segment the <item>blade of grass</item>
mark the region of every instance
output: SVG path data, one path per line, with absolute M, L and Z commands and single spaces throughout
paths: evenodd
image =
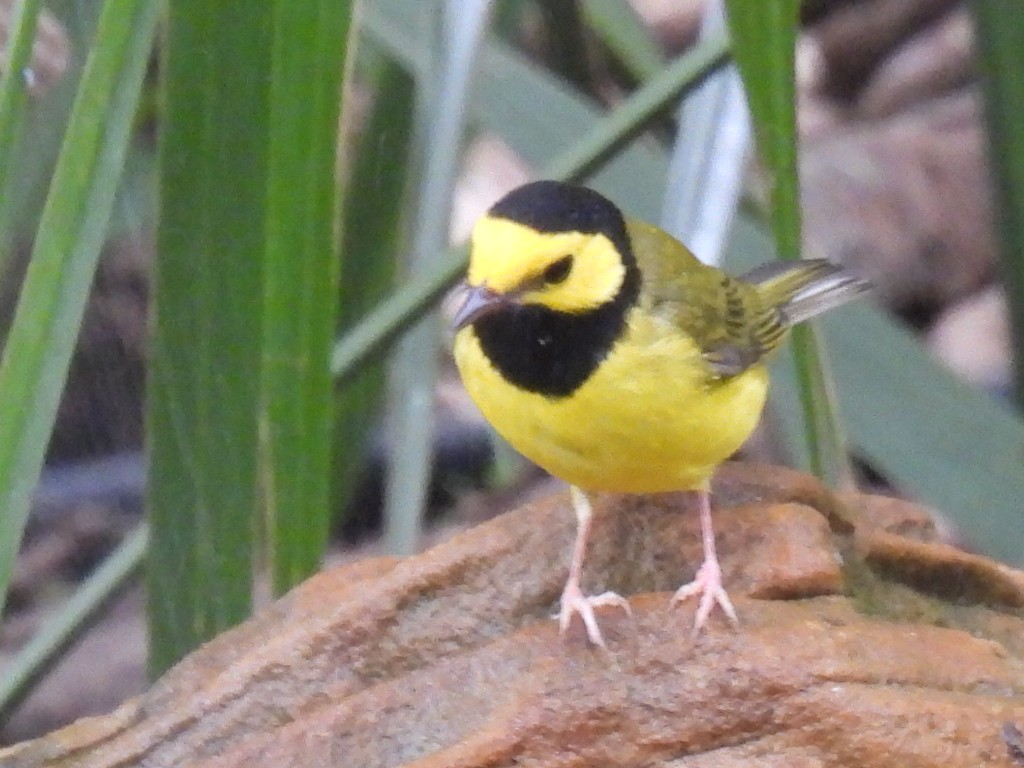
M 989 146 L 989 167 L 995 182 L 996 223 L 1001 241 L 1002 275 L 1009 305 L 1014 352 L 1014 394 L 1018 408 L 1024 409 L 1024 77 L 1024 21 L 1021 17 L 1019 4 L 1005 0 L 979 0 L 972 5 L 978 36 L 978 46 L 986 111 Z
M 744 81 L 762 163 L 767 177 L 769 216 L 775 236 L 779 258 L 800 259 L 801 223 L 797 153 L 794 59 L 800 5 L 799 0 L 779 0 L 763 3 L 726 0 L 734 57 Z M 812 326 L 799 326 L 793 330 L 792 344 L 804 417 L 804 431 L 811 471 L 835 484 L 851 484 L 851 475 L 836 407 L 830 395 L 823 348 Z
M 557 151 L 571 153 L 575 137 L 591 129 L 594 120 L 601 114 L 590 101 L 569 87 L 566 83 L 513 49 L 491 38 L 485 41 L 480 55 L 478 81 L 475 97 L 469 105 L 471 121 L 482 130 L 488 130 L 506 138 L 525 161 L 537 167 L 551 163 Z M 617 157 L 607 159 L 607 165 L 593 174 L 592 184 L 602 188 L 627 207 L 635 200 L 658 200 L 658 185 L 664 176 L 664 158 L 653 146 L 635 144 L 622 147 Z M 364 19 L 365 29 L 393 56 L 411 71 L 417 71 L 427 55 L 423 40 L 403 0 L 378 0 L 367 5 Z M 544 109 L 535 109 L 535 104 L 542 104 Z M 671 101 L 663 109 L 671 109 Z
M 263 340 L 263 261 L 266 227 L 270 55 L 274 26 L 271 6 L 232 9 L 202 0 L 170 0 L 166 22 L 161 70 L 164 113 L 160 149 L 160 203 L 157 258 L 153 278 L 154 312 L 146 413 L 150 460 L 148 504 L 152 534 L 148 578 L 151 672 L 157 675 L 202 642 L 250 615 L 253 568 L 253 534 L 256 504 L 261 348 Z
M 451 201 L 459 164 L 467 102 L 476 55 L 489 18 L 490 0 L 444 0 L 440 20 L 440 46 L 443 56 L 427 68 L 417 101 L 417 120 L 420 132 L 415 164 L 420 170 L 407 280 L 416 281 L 423 278 L 447 248 Z M 433 404 L 440 335 L 437 316 L 427 316 L 399 342 L 392 368 L 388 410 L 391 462 L 385 489 L 385 541 L 390 553 L 410 554 L 417 548 L 421 517 L 426 503 L 433 456 Z
M 267 521 L 275 594 L 281 594 L 317 570 L 326 545 L 330 516 L 330 489 L 332 384 L 328 363 L 337 314 L 339 260 L 337 230 L 339 208 L 336 164 L 342 78 L 353 3 L 334 0 L 276 0 L 273 7 L 273 40 L 269 114 L 269 157 L 267 186 L 263 368 L 263 405 L 261 411 L 261 461 L 262 495 Z
M 36 38 L 28 68 L 53 66 L 36 85 L 43 90 L 29 91 L 29 99 L 23 103 L 21 121 L 16 130 L 20 135 L 9 156 L 0 163 L 0 176 L 5 176 L 10 182 L 0 192 L 5 242 L 12 252 L 24 253 L 23 246 L 31 244 L 39 224 L 88 55 L 92 48 L 103 3 L 76 6 L 75 12 L 57 17 L 51 4 L 45 3 L 36 23 Z M 14 268 L 0 271 L 0 286 L 13 292 L 20 265 L 12 264 Z M 6 337 L 11 317 L 0 317 L 0 337 Z M 116 201 L 109 226 L 116 226 L 118 210 Z M 67 59 L 47 61 L 47 56 L 65 54 Z M 129 146 L 126 164 L 131 162 L 132 150 Z M 25 82 L 22 72 L 22 83 L 13 83 L 19 89 Z
M 588 24 L 636 81 L 643 81 L 657 74 L 664 66 L 665 58 L 656 42 L 633 6 L 624 0 L 587 0 L 581 5 Z
M 8 56 L 0 69 L 2 76 L 0 80 L 0 275 L 4 270 L 8 259 L 11 216 L 11 199 L 13 195 L 13 182 L 14 154 L 20 142 L 29 88 L 25 75 L 30 62 L 38 19 L 42 9 L 42 0 L 18 0 L 11 10 L 11 25 L 7 41 Z
M 161 3 L 156 0 L 140 0 L 127 9 L 120 3 L 110 0 L 104 4 L 94 45 L 88 60 L 44 211 L 14 320 L 0 366 L 0 609 L 6 592 L 27 517 L 33 487 L 37 481 L 121 173 Z
M 591 175 L 645 130 L 651 121 L 689 90 L 696 86 L 725 63 L 727 54 L 726 42 L 723 35 L 710 36 L 705 43 L 678 57 L 610 113 L 593 123 L 580 139 L 571 143 L 567 148 L 545 163 L 541 175 L 545 177 L 579 180 Z
M 743 79 L 754 124 L 758 148 L 768 177 L 770 221 L 778 244 L 779 258 L 799 259 L 801 243 L 795 105 L 794 55 L 800 0 L 775 0 L 763 3 L 748 3 L 741 0 L 726 0 L 733 56 Z
M 331 371 L 339 385 L 349 384 L 365 366 L 378 359 L 395 340 L 425 314 L 435 307 L 442 297 L 455 285 L 465 272 L 467 253 L 464 248 L 446 252 L 444 260 L 421 279 L 404 285 L 379 304 L 335 343 L 331 357 Z
M 142 564 L 148 544 L 148 528 L 142 523 L 127 536 L 119 546 L 76 590 L 66 604 L 35 633 L 31 639 L 6 666 L 4 675 L 0 679 L 0 721 L 4 721 L 30 691 L 35 683 L 49 671 L 117 593 L 137 574 Z
M 374 95 L 370 114 L 350 155 L 354 160 L 348 187 L 357 192 L 346 196 L 343 229 L 343 252 L 346 256 L 340 288 L 339 332 L 347 332 L 385 297 L 394 284 L 400 250 L 404 244 L 403 214 L 409 171 L 415 95 L 414 79 L 393 59 L 384 55 L 372 40 L 361 41 L 360 55 L 367 66 L 363 77 Z M 370 436 L 384 394 L 385 372 L 380 358 L 360 367 L 353 377 L 339 384 L 335 398 L 333 510 L 345 512 L 352 501 Z
M 661 227 L 682 241 L 705 263 L 716 264 L 720 263 L 743 188 L 750 137 L 750 119 L 742 86 L 735 64 L 730 63 L 703 82 L 680 107 L 678 129 L 672 152 L 661 216 Z M 726 24 L 723 0 L 710 0 L 705 6 L 700 36 L 703 41 L 714 35 L 724 35 Z

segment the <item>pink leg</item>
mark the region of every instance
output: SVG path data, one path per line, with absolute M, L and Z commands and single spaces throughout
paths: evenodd
M 602 648 L 606 647 L 595 617 L 594 608 L 606 605 L 618 606 L 631 616 L 631 611 L 627 600 L 619 595 L 610 591 L 597 596 L 586 597 L 581 590 L 580 584 L 592 517 L 591 506 L 585 494 L 575 486 L 570 486 L 570 492 L 577 521 L 576 537 L 568 577 L 561 598 L 559 618 L 560 632 L 563 636 L 567 632 L 574 614 L 578 614 L 583 621 L 590 642 Z
M 716 602 L 735 625 L 738 621 L 734 608 L 722 584 L 720 565 L 717 558 L 708 489 L 697 491 L 700 510 L 704 560 L 693 581 L 680 587 L 673 597 L 673 604 L 683 601 L 693 596 L 700 596 L 692 634 L 697 635 L 706 622 Z

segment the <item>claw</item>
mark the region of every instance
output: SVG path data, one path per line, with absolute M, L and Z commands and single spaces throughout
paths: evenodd
M 585 596 L 580 587 L 582 569 L 592 518 L 592 511 L 589 501 L 583 491 L 574 486 L 570 486 L 570 493 L 577 522 L 576 537 L 568 577 L 561 598 L 559 616 L 560 635 L 564 636 L 568 630 L 574 615 L 579 615 L 584 624 L 589 640 L 592 644 L 607 649 L 596 619 L 594 608 L 608 605 L 622 608 L 632 619 L 632 613 L 627 600 L 614 592 L 606 592 L 597 596 Z
M 700 507 L 704 560 L 693 581 L 679 588 L 671 600 L 673 605 L 695 596 L 700 597 L 692 632 L 694 638 L 704 626 L 715 604 L 719 605 L 734 625 L 738 624 L 737 614 L 723 586 L 720 566 L 717 557 L 713 532 L 709 497 L 706 490 L 698 491 L 698 498 Z
M 559 617 L 560 634 L 564 636 L 570 627 L 573 615 L 579 615 L 584 624 L 589 641 L 594 645 L 607 649 L 599 627 L 596 620 L 594 609 L 605 606 L 613 606 L 621 608 L 626 614 L 632 618 L 632 612 L 627 600 L 614 592 L 609 591 L 596 596 L 585 596 L 578 585 L 571 581 L 567 583 L 561 599 Z
M 700 596 L 692 633 L 695 637 L 705 624 L 715 604 L 719 605 L 734 625 L 738 624 L 738 618 L 730 599 L 721 582 L 721 571 L 716 558 L 704 562 L 700 568 L 694 580 L 678 589 L 672 599 L 674 605 L 695 596 Z

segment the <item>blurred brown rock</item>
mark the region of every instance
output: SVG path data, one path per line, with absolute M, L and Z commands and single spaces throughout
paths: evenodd
M 105 713 L 146 688 L 146 636 L 144 598 L 141 589 L 135 589 L 115 600 L 100 621 L 71 646 L 55 667 L 40 682 L 9 718 L 0 718 L 0 732 L 5 744 L 20 738 L 28 738 L 66 724 L 75 717 Z M 26 616 L 20 616 L 14 621 L 5 617 L 3 634 L 8 635 L 8 625 L 14 624 L 13 629 L 36 632 L 54 612 L 52 606 L 46 605 Z M 13 654 L 0 653 L 0 669 L 4 669 L 13 659 Z
M 668 50 L 678 51 L 696 42 L 704 12 L 705 0 L 630 0 L 631 5 L 644 22 L 651 30 L 657 40 Z
M 962 0 L 858 0 L 839 4 L 809 30 L 820 49 L 827 72 L 820 82 L 825 91 L 834 98 L 852 99 L 864 84 L 874 68 L 905 40 L 944 15 Z
M 985 161 L 980 96 L 973 90 L 927 103 L 887 120 L 861 124 L 805 142 L 801 170 L 807 253 L 847 264 L 875 281 L 880 299 L 899 308 L 935 308 L 973 292 L 991 277 L 995 258 L 989 181 Z
M 455 190 L 452 205 L 450 228 L 450 239 L 453 244 L 462 244 L 468 241 L 474 224 L 499 198 L 516 187 L 530 180 L 531 174 L 528 165 L 499 137 L 483 133 L 468 143 L 463 162 L 463 171 Z
M 142 416 L 148 336 L 147 319 L 149 295 L 149 272 L 153 256 L 152 233 L 142 232 L 112 238 L 105 246 L 96 270 L 48 450 L 48 460 L 53 463 L 67 462 L 142 448 Z M 6 270 L 0 271 L 0 338 L 6 333 L 13 319 L 21 283 L 28 265 L 29 253 L 18 249 Z
M 973 54 L 973 23 L 967 9 L 959 9 L 945 16 L 916 33 L 881 63 L 869 78 L 857 100 L 858 111 L 862 117 L 873 118 L 894 114 L 918 102 L 943 95 L 967 84 L 974 75 Z
M 968 381 L 994 392 L 1007 392 L 1011 382 L 1011 349 L 1009 321 L 1005 295 L 1001 287 L 991 286 L 950 306 L 943 313 L 929 330 L 927 342 L 933 353 L 956 373 Z
M 691 576 L 700 556 L 698 522 L 687 496 L 599 496 L 586 582 L 590 590 L 615 589 L 630 597 L 634 617 L 601 613 L 610 652 L 588 647 L 577 626 L 563 642 L 551 618 L 563 582 L 573 523 L 564 493 L 522 507 L 410 559 L 376 559 L 319 574 L 241 627 L 217 638 L 167 673 L 150 691 L 106 717 L 89 719 L 0 753 L 2 766 L 389 766 L 839 766 L 972 768 L 1010 765 L 1003 724 L 1024 721 L 1024 574 L 938 543 L 926 514 L 905 502 L 853 495 L 833 496 L 810 477 L 774 468 L 728 465 L 720 472 L 714 495 L 723 568 L 742 621 L 737 630 L 716 618 L 696 641 L 689 636 L 694 607 L 669 608 L 669 591 Z
M 148 332 L 149 270 L 153 255 L 153 246 L 148 233 L 113 239 L 107 246 L 97 269 L 61 403 L 48 455 L 49 461 L 68 461 L 88 456 L 105 455 L 138 448 L 142 445 L 142 417 Z

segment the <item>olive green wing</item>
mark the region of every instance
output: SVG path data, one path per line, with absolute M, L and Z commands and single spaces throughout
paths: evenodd
M 722 378 L 735 376 L 761 361 L 779 346 L 791 326 L 848 301 L 868 289 L 868 284 L 824 260 L 768 263 L 740 277 L 733 277 L 716 268 L 702 264 L 687 248 L 666 233 L 650 225 L 630 221 L 629 229 L 644 282 L 641 300 L 649 311 L 669 319 L 683 332 L 692 337 L 702 351 L 713 375 Z
M 721 379 L 735 376 L 758 362 L 783 339 L 785 331 L 779 311 L 765 304 L 754 287 L 715 268 L 703 264 L 684 246 L 666 233 L 650 225 L 630 222 L 630 232 L 643 279 L 641 301 L 647 310 L 669 320 L 696 342 L 709 366 L 711 375 Z

